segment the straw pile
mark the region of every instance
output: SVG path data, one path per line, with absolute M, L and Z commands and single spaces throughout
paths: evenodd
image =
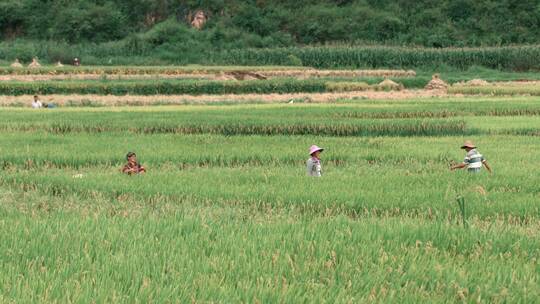
M 434 74 L 432 77 L 432 79 L 430 81 L 425 87 L 426 90 L 447 90 L 448 86 L 449 85 L 442 80 L 441 81 L 439 74 Z

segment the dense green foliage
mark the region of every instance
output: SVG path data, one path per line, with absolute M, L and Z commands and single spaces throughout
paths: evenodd
M 436 49 L 432 48 L 384 47 L 314 47 L 279 49 L 243 49 L 227 51 L 222 57 L 230 64 L 241 64 L 284 65 L 291 64 L 289 58 L 293 56 L 301 61 L 303 65 L 321 68 L 343 67 L 360 68 L 377 68 L 381 67 L 392 68 L 440 67 L 447 66 L 464 70 L 472 66 L 481 66 L 489 68 L 513 70 L 521 70 L 540 69 L 540 46 L 527 46 L 523 47 L 459 48 Z
M 319 80 L 311 80 L 305 81 L 289 79 L 287 80 L 249 81 L 240 82 L 224 81 L 195 81 L 191 80 L 183 81 L 131 81 L 127 82 L 117 81 L 80 81 L 76 82 L 66 81 L 22 82 L 4 82 L 0 83 L 0 94 L 7 95 L 18 95 L 39 93 L 40 94 L 98 94 L 105 95 L 109 94 L 116 95 L 135 94 L 144 95 L 167 94 L 191 94 L 195 95 L 206 94 L 232 94 L 255 93 L 282 93 L 305 92 L 322 92 L 326 91 L 325 81 Z
M 380 302 L 388 303 L 509 302 L 536 303 L 540 298 L 538 280 L 540 237 L 539 173 L 533 165 L 540 162 L 538 129 L 540 114 L 538 97 L 482 98 L 468 98 L 395 101 L 367 101 L 328 105 L 255 105 L 111 108 L 3 109 L 0 113 L 0 230 L 3 234 L 0 249 L 0 302 L 84 302 L 90 299 L 100 302 Z M 473 139 L 494 170 L 494 174 L 449 171 L 449 164 L 463 160 L 464 152 L 458 148 L 465 138 Z M 323 176 L 317 179 L 305 176 L 306 149 L 313 143 L 326 148 L 322 155 Z M 127 151 L 135 151 L 148 172 L 140 176 L 126 176 L 119 172 Z M 407 132 L 407 128 L 423 125 L 440 126 L 436 133 Z M 194 134 L 172 131 L 190 125 L 204 127 Z M 342 132 L 361 127 L 372 131 L 345 137 Z M 455 198 L 464 197 L 464 219 Z M 454 121 L 462 122 L 464 129 L 446 128 Z M 303 133 L 289 133 L 311 126 L 320 128 Z M 216 130 L 248 130 L 250 135 Z M 380 126 L 390 127 L 394 131 L 380 134 Z
M 190 45 L 199 40 L 218 46 L 227 46 L 233 43 L 251 47 L 289 45 L 294 42 L 307 44 L 340 41 L 361 41 L 407 43 L 429 46 L 493 45 L 523 43 L 538 43 L 540 36 L 540 4 L 533 0 L 515 2 L 510 0 L 496 1 L 490 0 L 472 1 L 468 0 L 431 2 L 427 1 L 352 0 L 338 1 L 319 0 L 313 1 L 283 1 L 161 0 L 157 1 L 125 0 L 77 1 L 4 0 L 0 5 L 0 26 L 2 38 L 25 38 L 77 42 L 85 41 L 100 42 L 117 40 L 135 33 L 143 32 L 161 21 L 172 20 L 163 30 L 162 40 L 153 41 L 156 45 L 180 42 Z M 188 18 L 198 9 L 204 9 L 210 18 L 205 32 L 199 33 L 187 31 Z
M 540 3 L 533 1 L 494 0 L 400 1 L 345 0 L 336 2 L 325 0 L 299 2 L 288 0 L 277 1 L 169 0 L 152 1 L 130 0 L 70 1 L 5 0 L 0 3 L 0 60 L 10 61 L 17 58 L 27 62 L 34 56 L 50 62 L 62 61 L 69 64 L 74 57 L 81 57 L 83 64 L 140 64 L 191 63 L 214 64 L 285 64 L 289 65 L 367 67 L 394 66 L 415 67 L 421 65 L 443 64 L 462 67 L 474 64 L 497 68 L 518 69 L 538 69 L 538 55 L 533 56 L 528 52 L 520 54 L 504 51 L 486 56 L 483 51 L 468 51 L 454 58 L 439 54 L 437 50 L 370 49 L 360 48 L 352 51 L 348 48 L 323 50 L 307 50 L 293 48 L 304 45 L 340 44 L 345 45 L 410 45 L 427 47 L 502 46 L 519 44 L 538 45 L 540 41 Z M 188 20 L 199 8 L 208 12 L 209 20 L 202 31 L 191 29 Z M 256 55 L 261 48 L 280 49 L 261 52 L 262 56 Z M 444 52 L 453 56 L 459 50 Z M 420 54 L 411 57 L 411 52 Z
M 263 94 L 276 93 L 280 94 L 289 93 L 317 93 L 339 91 L 384 90 L 376 84 L 383 78 L 371 78 L 361 79 L 367 82 L 348 82 L 319 79 L 299 80 L 290 78 L 267 80 L 262 81 L 256 80 L 236 82 L 232 81 L 177 80 L 169 80 L 97 81 L 56 81 L 14 82 L 4 81 L 0 83 L 0 94 L 4 95 L 59 94 L 87 94 L 110 95 L 124 95 L 128 94 L 137 95 L 166 95 L 189 94 L 193 95 L 212 94 L 243 94 L 254 93 Z M 409 79 L 395 79 L 409 88 L 421 88 L 428 82 L 428 78 L 411 78 Z

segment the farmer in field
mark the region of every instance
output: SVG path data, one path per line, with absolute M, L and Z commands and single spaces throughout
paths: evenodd
M 315 145 L 312 145 L 309 150 L 309 153 L 311 157 L 307 160 L 307 174 L 310 176 L 315 176 L 320 177 L 322 174 L 322 170 L 320 158 L 321 151 L 322 153 L 324 149 L 319 147 Z
M 489 173 L 493 173 L 491 169 L 484 157 L 478 152 L 475 146 L 472 141 L 468 140 L 462 145 L 461 149 L 465 149 L 467 153 L 463 162 L 463 163 L 451 166 L 451 170 L 467 168 L 468 172 L 473 173 L 477 173 L 481 171 L 482 166 L 485 166 Z
M 33 102 L 32 100 L 32 105 L 30 106 L 35 109 L 42 108 L 43 106 L 42 102 L 40 101 L 37 95 L 35 95 L 34 98 Z
M 145 173 L 146 171 L 144 167 L 137 162 L 136 154 L 133 152 L 128 152 L 127 156 L 126 154 L 127 164 L 122 168 L 122 172 L 126 174 L 131 175 Z

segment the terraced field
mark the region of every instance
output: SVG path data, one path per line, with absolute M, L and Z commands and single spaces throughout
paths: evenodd
M 456 97 L 397 100 L 345 100 L 331 104 L 266 104 L 132 107 L 65 107 L 37 110 L 7 107 L 0 110 L 0 251 L 0 302 L 87 302 L 264 302 L 517 302 L 533 303 L 540 300 L 540 173 L 536 167 L 540 160 L 540 98 L 533 96 L 506 97 Z M 463 161 L 464 153 L 459 147 L 466 138 L 474 140 L 495 171 L 469 175 L 466 171 L 450 172 L 450 164 Z M 323 177 L 306 177 L 307 148 L 314 143 L 327 149 L 322 153 Z M 119 172 L 128 151 L 135 151 L 148 172 L 139 176 L 126 176 Z M 460 210 L 457 200 L 463 197 L 465 208 Z

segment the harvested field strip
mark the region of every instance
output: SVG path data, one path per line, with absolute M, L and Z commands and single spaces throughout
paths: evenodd
M 360 77 L 365 78 L 370 78 L 391 77 L 395 78 L 408 77 L 416 77 L 415 71 L 393 70 L 318 70 L 314 69 L 276 70 L 255 70 L 205 71 L 181 71 L 183 70 L 172 71 L 162 70 L 134 72 L 125 73 L 121 70 L 94 71 L 90 70 L 86 70 L 81 73 L 77 71 L 70 73 L 66 71 L 50 71 L 46 73 L 39 70 L 29 70 L 21 73 L 17 70 L 7 71 L 1 71 L 0 67 L 0 81 L 18 81 L 53 80 L 76 79 L 146 79 L 169 78 L 173 79 L 178 78 L 215 79 L 230 76 L 234 78 L 235 74 L 257 74 L 269 78 L 280 78 L 289 77 L 300 78 L 343 77 L 356 78 Z
M 58 75 L 96 74 L 119 75 L 159 75 L 163 74 L 170 75 L 199 74 L 214 74 L 222 72 L 240 71 L 244 72 L 257 71 L 285 71 L 292 70 L 297 71 L 306 70 L 310 70 L 311 68 L 280 66 L 195 66 L 174 66 L 170 67 L 158 66 L 85 66 L 79 67 L 67 66 L 60 68 L 52 66 L 45 66 L 38 68 L 22 68 L 0 67 L 0 75 Z
M 528 84 L 524 84 L 519 86 L 515 85 L 497 85 L 475 86 L 466 86 L 462 85 L 458 86 L 453 86 L 448 89 L 448 93 L 456 94 L 477 95 L 489 95 L 502 96 L 523 95 L 540 96 L 540 84 L 534 84 L 530 85 Z
M 41 101 L 49 103 L 53 103 L 60 106 L 75 107 L 133 106 L 168 105 L 232 105 L 249 104 L 272 103 L 326 103 L 339 101 L 342 102 L 363 102 L 367 99 L 412 99 L 436 97 L 445 97 L 446 93 L 438 91 L 411 90 L 404 90 L 400 91 L 369 91 L 320 93 L 294 93 L 282 94 L 278 93 L 266 94 L 225 94 L 203 95 L 126 95 L 119 96 L 86 94 L 88 95 L 72 94 L 74 95 L 40 95 Z M 0 95 L 0 107 L 29 107 L 29 101 L 33 100 L 33 95 L 5 96 Z
M 163 75 L 144 74 L 140 75 L 120 75 L 98 74 L 70 74 L 48 75 L 43 74 L 33 75 L 17 75 L 19 74 L 11 75 L 0 75 L 0 81 L 28 82 L 39 81 L 65 81 L 98 80 L 102 81 L 109 80 L 109 81 L 144 80 L 179 79 L 194 80 L 206 80 L 204 79 L 212 80 L 216 78 L 213 74 L 197 74 Z

